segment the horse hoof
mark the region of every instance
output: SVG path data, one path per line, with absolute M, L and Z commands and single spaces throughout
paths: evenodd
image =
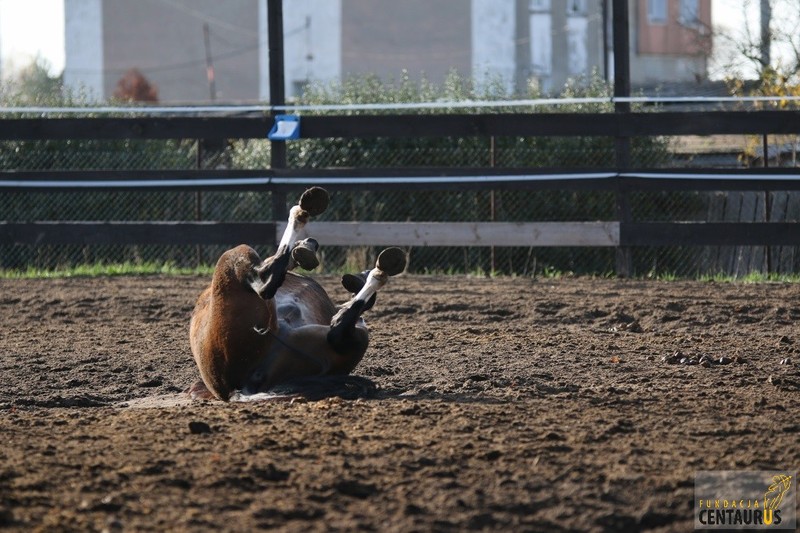
M 301 208 L 312 216 L 316 216 L 322 213 L 327 209 L 329 202 L 329 195 L 327 191 L 320 187 L 311 187 L 302 194 L 299 203 Z
M 305 270 L 312 270 L 319 266 L 319 261 L 316 252 L 319 246 L 316 240 L 312 239 L 306 239 L 299 242 L 293 249 L 291 254 L 293 259 L 299 266 Z
M 202 381 L 198 381 L 189 387 L 185 392 L 187 393 L 191 400 L 195 401 L 202 400 L 212 400 L 216 399 L 213 394 L 206 386 Z
M 359 292 L 364 286 L 366 282 L 367 276 L 369 272 L 367 271 L 360 274 L 344 274 L 341 279 L 342 286 L 350 293 L 354 294 Z
M 377 268 L 389 276 L 393 276 L 402 272 L 406 266 L 406 255 L 402 249 L 395 247 L 391 247 L 383 250 L 379 255 L 376 264 Z

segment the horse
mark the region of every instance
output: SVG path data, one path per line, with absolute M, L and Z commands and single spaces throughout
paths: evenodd
M 369 343 L 369 332 L 361 315 L 374 305 L 378 290 L 385 286 L 389 277 L 404 271 L 406 264 L 406 254 L 397 247 L 386 248 L 378 256 L 375 267 L 355 275 L 345 274 L 341 283 L 353 295 L 348 302 L 337 308 L 322 286 L 311 278 L 293 271 L 298 267 L 310 271 L 318 266 L 318 242 L 310 238 L 299 240 L 300 234 L 310 218 L 324 212 L 330 202 L 327 190 L 313 186 L 302 194 L 297 205 L 291 207 L 287 226 L 274 254 L 262 261 L 254 248 L 243 244 L 224 252 L 216 264 L 210 284 L 199 296 L 191 316 L 189 333 L 191 350 L 202 380 L 189 387 L 189 394 L 194 399 L 216 399 L 224 401 L 254 397 L 293 380 L 317 376 L 348 376 L 363 358 Z

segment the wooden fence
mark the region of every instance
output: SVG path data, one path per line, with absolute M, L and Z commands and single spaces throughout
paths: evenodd
M 630 217 L 629 194 L 639 191 L 795 191 L 800 189 L 800 174 L 795 168 L 719 169 L 674 170 L 625 168 L 619 165 L 608 169 L 419 168 L 290 169 L 157 171 L 0 171 L 0 191 L 177 190 L 252 190 L 272 192 L 275 197 L 313 185 L 321 185 L 331 190 L 529 190 L 610 191 L 616 194 L 618 220 L 597 222 L 413 222 L 328 222 L 309 225 L 309 232 L 329 245 L 479 246 L 570 246 L 615 247 L 620 251 L 639 246 L 728 245 L 800 245 L 800 225 L 792 222 L 637 222 Z M 640 136 L 728 134 L 757 135 L 800 133 L 800 111 L 791 111 L 570 114 L 557 113 L 513 114 L 314 116 L 301 118 L 301 138 L 464 136 L 602 136 L 624 139 Z M 0 221 L 0 244 L 229 244 L 233 234 L 238 242 L 266 244 L 282 231 L 282 220 L 245 223 L 220 221 L 174 222 L 117 222 L 79 221 L 42 222 Z M 246 116 L 12 119 L 0 119 L 0 140 L 137 139 L 263 139 L 273 124 L 271 118 L 259 114 Z M 625 274 L 624 254 L 618 268 Z
M 654 169 L 631 168 L 630 140 L 634 137 L 724 134 L 761 135 L 765 147 L 768 134 L 800 134 L 800 111 L 633 112 L 624 98 L 630 96 L 629 0 L 611 0 L 616 104 L 612 113 L 562 113 L 402 114 L 302 116 L 301 135 L 302 139 L 400 137 L 604 136 L 615 139 L 615 163 L 611 169 L 513 169 L 507 168 L 351 169 L 288 170 L 284 143 L 272 142 L 270 169 L 250 171 L 224 170 L 167 171 L 0 171 L 0 191 L 149 190 L 255 190 L 271 192 L 275 221 L 244 223 L 198 221 L 194 222 L 0 221 L 0 244 L 89 244 L 94 243 L 227 244 L 232 234 L 236 240 L 255 243 L 275 238 L 285 216 L 285 192 L 319 184 L 331 190 L 512 190 L 584 190 L 611 191 L 615 195 L 617 220 L 604 222 L 444 223 L 333 222 L 314 224 L 310 229 L 328 244 L 399 244 L 415 246 L 607 246 L 617 248 L 617 269 L 622 275 L 630 271 L 629 248 L 640 246 L 727 245 L 800 245 L 800 227 L 794 222 L 740 222 L 637 222 L 631 217 L 630 194 L 641 191 L 796 191 L 800 186 L 798 169 L 757 169 L 676 171 L 667 173 Z M 268 0 L 270 113 L 243 113 L 230 116 L 138 116 L 78 118 L 0 118 L 0 140 L 143 139 L 192 139 L 210 141 L 229 139 L 264 139 L 273 124 L 273 118 L 284 105 L 284 84 L 282 0 Z

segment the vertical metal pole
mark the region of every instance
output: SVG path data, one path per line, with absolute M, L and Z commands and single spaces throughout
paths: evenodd
M 613 21 L 612 26 L 613 34 L 614 72 L 614 97 L 629 97 L 631 91 L 630 68 L 629 17 L 628 0 L 613 0 Z M 618 180 L 618 187 L 616 193 L 616 209 L 621 228 L 620 235 L 624 235 L 624 226 L 631 221 L 631 212 L 627 190 L 623 188 L 622 180 Z M 615 165 L 618 171 L 629 170 L 631 163 L 630 137 L 620 136 L 615 139 Z M 631 248 L 623 246 L 619 246 L 616 251 L 616 265 L 617 275 L 621 277 L 629 277 L 632 273 L 632 265 Z M 630 102 L 615 102 L 615 113 L 620 115 L 629 113 L 631 109 Z
M 602 22 L 602 32 L 601 32 L 603 43 L 602 49 L 603 51 L 603 72 L 604 80 L 608 83 L 611 79 L 611 73 L 610 56 L 609 29 L 610 11 L 609 0 L 602 0 L 601 12 Z
M 515 14 L 516 18 L 515 27 L 515 61 L 516 65 L 515 78 L 515 86 L 518 93 L 522 95 L 528 94 L 528 78 L 531 74 L 530 19 L 530 15 L 529 0 L 516 0 L 515 5 Z
M 282 0 L 266 0 L 267 4 L 269 63 L 269 73 L 270 105 L 273 107 L 285 105 L 284 60 Z M 271 169 L 277 169 L 286 168 L 286 148 L 285 141 L 271 141 Z M 286 208 L 286 196 L 284 192 L 278 192 L 272 191 L 272 210 L 273 220 L 285 220 L 288 215 Z M 271 112 L 272 118 L 278 113 L 274 108 Z
M 629 21 L 628 0 L 613 0 L 613 42 L 614 64 L 614 97 L 629 97 L 631 93 L 630 62 Z M 629 137 L 619 137 L 620 142 L 618 146 L 626 149 L 617 151 L 617 164 L 626 167 L 630 167 L 630 148 Z M 615 102 L 615 113 L 628 113 L 631 109 L 630 102 Z
M 212 102 L 216 101 L 216 94 L 215 75 L 211 50 L 210 37 L 210 29 L 208 23 L 203 24 L 206 65 L 207 80 L 209 87 L 209 95 Z
M 765 211 L 765 222 L 770 222 L 772 209 L 772 204 L 769 190 L 764 191 L 765 197 L 765 201 L 764 205 Z M 767 275 L 772 274 L 773 268 L 771 254 L 771 247 L 767 245 L 765 248 L 765 266 Z M 764 134 L 762 147 L 763 153 L 763 164 L 764 168 L 769 168 L 768 149 L 768 138 L 767 134 Z M 779 167 L 781 161 L 777 161 Z M 780 154 L 778 153 L 777 157 L 779 158 Z
M 496 217 L 495 208 L 495 190 L 490 190 L 490 218 L 491 222 L 494 222 Z M 496 255 L 495 246 L 490 246 L 490 276 L 496 271 Z M 495 136 L 490 136 L 490 167 L 495 167 Z
M 200 171 L 203 167 L 203 139 L 197 139 L 196 143 L 196 169 Z M 202 191 L 195 191 L 195 221 L 202 221 Z M 196 247 L 196 266 L 200 267 L 202 260 L 202 247 L 199 243 Z

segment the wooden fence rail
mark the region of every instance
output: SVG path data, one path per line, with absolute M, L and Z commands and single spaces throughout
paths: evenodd
M 674 135 L 749 134 L 756 135 L 779 134 L 794 134 L 800 131 L 800 110 L 739 111 L 592 113 L 556 113 L 410 114 L 302 116 L 300 120 L 301 139 L 339 138 L 376 138 L 547 136 L 585 136 L 628 137 Z M 85 139 L 108 140 L 135 139 L 265 139 L 273 124 L 271 118 L 259 113 L 242 116 L 89 117 L 85 118 L 0 118 L 0 140 L 62 140 Z
M 212 170 L 88 170 L 0 171 L 0 191 L 34 193 L 61 191 L 250 190 L 281 195 L 317 184 L 334 191 L 359 190 L 391 191 L 456 190 L 537 190 L 606 191 L 624 199 L 633 192 L 668 191 L 800 191 L 800 172 L 793 168 L 663 170 L 617 168 L 591 169 L 471 168 L 376 168 Z M 309 225 L 309 233 L 330 245 L 479 246 L 558 246 L 625 247 L 686 245 L 800 245 L 800 224 L 789 222 L 653 222 L 633 220 L 621 209 L 616 220 L 576 222 L 405 222 L 320 222 Z M 338 137 L 512 136 L 604 136 L 616 138 L 653 135 L 742 134 L 800 134 L 800 110 L 739 112 L 673 112 L 570 114 L 564 113 L 496 114 L 310 116 L 301 118 L 301 137 L 307 139 Z M 274 243 L 282 227 L 282 220 L 247 222 L 207 221 L 186 222 L 166 221 L 0 221 L 0 244 L 201 244 Z M 272 125 L 270 117 L 252 114 L 244 116 L 0 119 L 0 140 L 133 139 L 263 139 Z
M 332 190 L 587 190 L 613 193 L 617 220 L 578 222 L 465 223 L 319 222 L 308 227 L 327 243 L 335 245 L 395 244 L 422 246 L 616 246 L 618 270 L 625 274 L 626 250 L 632 246 L 729 244 L 800 245 L 800 224 L 787 222 L 638 222 L 631 219 L 630 193 L 653 191 L 800 191 L 800 173 L 796 169 L 724 170 L 704 169 L 686 173 L 647 169 L 631 170 L 631 139 L 638 137 L 724 134 L 761 136 L 765 148 L 768 135 L 800 133 L 800 111 L 631 112 L 630 103 L 617 102 L 612 113 L 502 113 L 306 115 L 301 118 L 300 133 L 302 139 L 357 138 L 600 136 L 614 139 L 614 167 L 605 169 L 567 169 L 574 174 L 567 178 L 563 169 L 286 169 L 286 145 L 272 141 L 270 170 L 240 171 L 201 170 L 191 171 L 0 171 L 0 194 L 23 192 L 33 194 L 56 191 L 253 190 L 271 193 L 272 211 L 277 219 L 284 218 L 286 192 L 320 184 Z M 270 92 L 271 113 L 208 114 L 195 116 L 99 116 L 83 118 L 0 118 L 0 141 L 191 139 L 200 142 L 230 139 L 264 139 L 272 126 L 276 107 L 284 104 L 284 85 L 282 1 L 268 1 Z M 0 245 L 124 243 L 223 244 L 274 242 L 283 220 L 250 223 L 210 222 L 13 221 L 0 221 Z M 629 30 L 628 0 L 613 0 L 614 96 L 630 97 Z
M 19 191 L 130 190 L 145 192 L 176 188 L 190 190 L 212 189 L 270 191 L 300 190 L 312 185 L 322 185 L 334 191 L 351 189 L 408 191 L 413 190 L 588 190 L 629 193 L 647 191 L 800 191 L 800 177 L 794 169 L 774 169 L 727 174 L 721 171 L 701 173 L 628 172 L 624 173 L 499 174 L 504 169 L 469 169 L 473 175 L 453 177 L 451 169 L 434 176 L 424 176 L 422 171 L 405 172 L 393 169 L 376 178 L 333 176 L 323 171 L 307 172 L 304 178 L 298 171 L 262 172 L 260 176 L 248 172 L 210 171 L 185 176 L 178 173 L 141 172 L 125 178 L 125 173 L 111 173 L 114 179 L 107 181 L 105 172 L 73 173 L 67 179 L 57 173 L 31 173 L 0 181 L 0 189 Z M 789 222 L 659 222 L 613 220 L 607 221 L 561 222 L 316 222 L 309 225 L 308 234 L 329 245 L 478 246 L 564 246 L 611 247 L 730 245 L 800 245 L 800 224 Z M 2 221 L 0 225 L 0 244 L 236 244 L 240 242 L 273 244 L 283 231 L 283 221 L 228 222 L 224 221 L 156 221 L 140 222 L 68 221 Z M 387 177 L 390 173 L 411 175 Z

